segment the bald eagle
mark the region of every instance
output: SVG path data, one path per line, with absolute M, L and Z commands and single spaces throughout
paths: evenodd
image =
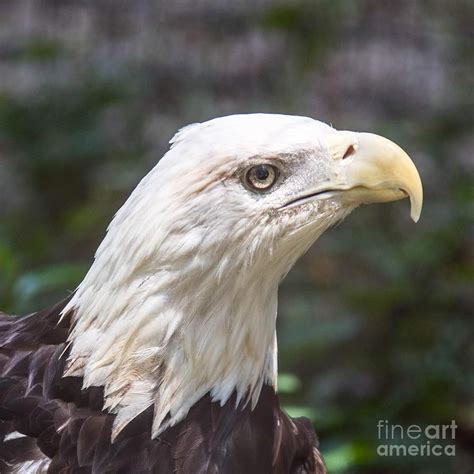
M 142 180 L 113 219 L 84 280 L 70 296 L 51 308 L 24 316 L 0 315 L 0 472 L 145 473 L 325 473 L 315 432 L 307 418 L 291 418 L 280 408 L 277 392 L 277 341 L 275 329 L 278 285 L 290 268 L 324 231 L 344 218 L 359 204 L 410 198 L 412 219 L 418 220 L 422 204 L 422 186 L 416 168 L 404 151 L 392 142 L 374 134 L 339 131 L 311 118 L 268 114 L 233 115 L 187 126 L 176 134 L 167 153 Z

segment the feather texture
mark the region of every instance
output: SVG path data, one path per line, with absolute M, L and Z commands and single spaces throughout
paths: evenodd
M 134 473 L 183 473 L 260 473 L 324 473 L 325 469 L 320 457 L 316 435 L 308 419 L 292 419 L 280 409 L 277 395 L 271 386 L 264 385 L 254 409 L 249 405 L 237 408 L 237 395 L 235 391 L 223 406 L 213 401 L 210 394 L 206 394 L 192 406 L 184 420 L 165 430 L 157 439 L 152 439 L 153 407 L 149 407 L 127 424 L 112 443 L 112 431 L 115 415 L 103 411 L 103 387 L 82 388 L 81 377 L 63 377 L 68 352 L 67 337 L 70 327 L 70 314 L 60 320 L 60 314 L 68 300 L 49 309 L 29 316 L 16 317 L 0 314 L 0 472 Z

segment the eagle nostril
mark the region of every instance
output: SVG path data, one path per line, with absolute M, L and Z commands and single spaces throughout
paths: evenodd
M 355 149 L 354 145 L 350 144 L 352 145 L 349 145 L 344 154 L 342 158 L 343 160 L 349 157 L 354 154 L 356 150 Z

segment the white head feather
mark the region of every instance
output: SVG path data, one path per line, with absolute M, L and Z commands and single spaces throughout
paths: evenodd
M 262 384 L 276 385 L 277 349 L 275 330 L 278 285 L 297 259 L 323 231 L 349 213 L 355 206 L 330 197 L 323 200 L 311 200 L 297 207 L 282 207 L 311 185 L 337 179 L 335 164 L 342 154 L 331 137 L 344 133 L 343 148 L 355 142 L 352 132 L 338 132 L 327 125 L 309 118 L 277 115 L 254 114 L 226 117 L 188 126 L 177 133 L 168 152 L 140 183 L 113 219 L 95 257 L 95 261 L 64 311 L 74 311 L 74 328 L 70 335 L 71 347 L 65 375 L 84 376 L 84 386 L 104 385 L 105 408 L 116 414 L 114 437 L 133 417 L 154 403 L 153 437 L 184 418 L 192 405 L 208 392 L 223 405 L 235 390 L 240 401 L 256 404 Z M 242 182 L 243 170 L 263 162 L 276 164 L 281 170 L 279 182 L 267 193 L 252 192 Z

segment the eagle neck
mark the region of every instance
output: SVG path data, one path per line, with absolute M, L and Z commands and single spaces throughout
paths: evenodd
M 96 268 L 97 260 L 65 310 L 74 312 L 75 325 L 70 335 L 71 349 L 65 375 L 83 377 L 85 386 L 104 386 L 104 407 L 116 415 L 114 430 L 115 437 L 127 423 L 150 405 L 154 405 L 153 436 L 157 436 L 164 430 L 185 418 L 190 408 L 201 398 L 209 393 L 212 399 L 224 405 L 235 392 L 237 406 L 256 405 L 263 385 L 276 386 L 277 364 L 276 318 L 278 278 L 273 278 L 245 262 L 230 261 L 204 265 L 202 258 L 195 258 L 185 266 L 180 261 L 180 272 L 169 261 L 153 272 L 138 267 L 121 282 L 101 277 L 110 273 Z

